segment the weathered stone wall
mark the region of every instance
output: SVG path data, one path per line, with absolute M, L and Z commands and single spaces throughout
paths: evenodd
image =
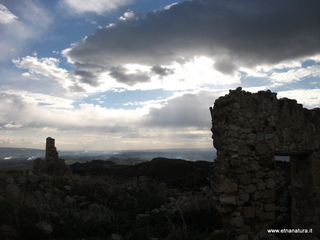
M 234 231 L 239 234 L 256 233 L 271 228 L 275 221 L 276 215 L 280 208 L 276 202 L 277 174 L 275 170 L 274 155 L 286 155 L 291 156 L 291 186 L 290 190 L 292 199 L 291 212 L 291 228 L 312 228 L 320 237 L 320 148 L 320 109 L 308 110 L 304 108 L 294 100 L 286 99 L 277 99 L 276 94 L 269 91 L 261 91 L 257 93 L 250 93 L 239 88 L 235 90 L 230 90 L 229 94 L 216 100 L 211 111 L 214 146 L 217 150 L 217 158 L 214 165 L 212 184 L 218 210 L 222 216 L 223 228 L 228 231 Z M 310 234 L 305 237 L 312 237 L 317 235 Z

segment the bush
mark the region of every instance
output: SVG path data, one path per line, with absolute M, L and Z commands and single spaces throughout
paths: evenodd
M 139 240 L 156 238 L 165 240 L 174 239 L 205 239 L 218 225 L 216 216 L 210 201 L 206 196 L 199 194 L 193 194 L 175 189 L 168 189 L 164 183 L 145 177 L 117 180 L 101 176 L 92 177 L 88 176 L 81 177 L 77 176 L 59 177 L 29 175 L 23 172 L 17 173 L 13 175 L 0 173 L 0 239 L 18 239 L 22 236 L 26 239 L 110 239 L 112 234 L 119 234 L 126 240 Z M 166 199 L 175 199 L 170 202 Z

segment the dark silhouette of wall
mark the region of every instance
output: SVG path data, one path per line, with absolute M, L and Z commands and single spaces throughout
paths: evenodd
M 294 100 L 286 99 L 277 99 L 276 94 L 269 91 L 261 91 L 257 93 L 250 93 L 238 88 L 234 90 L 230 90 L 229 94 L 216 100 L 213 108 L 210 108 L 212 120 L 212 130 L 214 142 L 214 146 L 217 150 L 217 158 L 214 164 L 212 180 L 212 187 L 215 197 L 217 208 L 222 217 L 223 230 L 251 236 L 274 226 L 279 205 L 276 201 L 277 174 L 274 155 L 286 155 L 291 157 L 291 181 L 290 185 L 291 203 L 291 228 L 297 228 L 312 229 L 313 234 L 293 234 L 291 238 L 316 239 L 320 234 L 320 127 L 320 109 L 308 110 Z

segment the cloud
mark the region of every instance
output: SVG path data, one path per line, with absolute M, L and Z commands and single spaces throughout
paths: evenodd
M 167 76 L 174 73 L 174 71 L 175 70 L 164 67 L 158 66 L 153 66 L 151 69 L 152 72 L 159 75 L 160 76 Z
M 125 129 L 126 121 L 133 121 L 139 117 L 142 113 L 139 114 L 139 110 L 133 111 L 116 110 L 104 108 L 98 105 L 88 104 L 82 104 L 78 107 L 73 106 L 73 100 L 42 94 L 32 93 L 24 91 L 0 91 L 0 125 L 2 129 L 10 129 L 14 128 L 27 129 L 58 129 L 62 131 L 67 130 L 94 130 L 115 131 L 118 125 L 122 126 L 117 131 L 121 129 Z M 123 119 L 122 121 L 118 119 Z
M 4 5 L 0 4 L 0 24 L 10 24 L 14 22 L 18 19 L 18 17 L 11 13 Z
M 134 63 L 151 66 L 168 66 L 175 62 L 185 63 L 199 56 L 205 56 L 211 58 L 214 62 L 213 67 L 225 74 L 233 74 L 241 67 L 251 68 L 265 64 L 277 64 L 283 61 L 314 55 L 320 53 L 320 46 L 318 42 L 320 35 L 320 25 L 318 9 L 320 9 L 320 2 L 316 1 L 288 0 L 281 1 L 271 0 L 256 1 L 252 0 L 238 1 L 234 0 L 228 1 L 195 0 L 193 1 L 184 1 L 167 8 L 161 10 L 150 12 L 145 16 L 132 22 L 124 18 L 116 24 L 100 29 L 63 52 L 70 62 L 95 65 L 112 68 Z
M 195 93 L 187 93 L 165 100 L 162 107 L 158 108 L 154 107 L 150 109 L 148 116 L 145 120 L 146 124 L 151 127 L 170 128 L 184 128 L 205 129 L 209 129 L 211 123 L 210 121 L 209 106 L 211 106 L 216 98 L 225 91 L 217 91 L 213 92 L 205 91 L 200 91 Z
M 110 12 L 111 11 L 130 4 L 133 0 L 107 0 L 109 1 L 101 0 L 86 0 L 85 4 L 83 3 L 79 3 L 79 1 L 77 0 L 63 0 L 61 1 L 62 5 L 66 6 L 77 13 L 81 14 L 84 13 L 90 12 L 95 13 L 100 15 L 106 12 Z
M 0 4 L 0 32 L 1 30 L 0 41 L 0 45 L 1 49 L 0 54 L 0 60 L 6 60 L 11 59 L 16 57 L 23 52 L 26 47 L 29 44 L 34 41 L 38 41 L 39 39 L 44 37 L 46 32 L 47 34 L 50 29 L 50 27 L 53 22 L 53 17 L 51 12 L 49 11 L 38 1 L 24 0 L 26 1 L 21 1 L 17 4 L 12 3 L 8 1 L 10 8 L 15 14 L 10 14 L 5 6 Z M 1 24 L 5 22 L 7 24 Z M 5 16 L 5 20 L 3 19 Z
M 137 83 L 145 82 L 149 82 L 150 80 L 150 76 L 147 75 L 149 74 L 139 71 L 138 71 L 134 73 L 127 73 L 125 68 L 121 67 L 113 67 L 112 69 L 111 67 L 110 76 L 111 76 L 121 83 L 125 83 L 127 85 L 132 86 L 136 84 Z
M 305 79 L 310 77 L 314 77 L 319 78 L 320 76 L 320 65 L 312 65 L 314 66 L 310 66 L 303 68 L 302 66 L 288 70 L 287 72 L 273 72 L 270 77 L 271 81 L 276 85 L 282 85 L 287 83 L 300 81 L 303 79 Z
M 142 107 L 129 110 L 108 108 L 98 105 L 85 103 L 77 105 L 70 99 L 42 94 L 23 91 L 0 91 L 0 128 L 1 132 L 0 143 L 4 146 L 1 141 L 8 139 L 16 144 L 25 137 L 29 137 L 32 130 L 33 144 L 37 139 L 37 146 L 42 146 L 42 140 L 49 135 L 53 135 L 64 148 L 75 149 L 135 149 L 185 147 L 202 147 L 206 145 L 211 146 L 210 117 L 208 108 L 222 92 L 201 92 L 187 93 L 163 100 L 144 102 Z M 15 136 L 23 136 L 18 138 Z
M 80 82 L 88 84 L 92 86 L 96 86 L 99 84 L 96 81 L 97 75 L 93 72 L 82 70 L 75 70 L 74 72 L 75 76 L 79 76 L 80 78 Z
M 296 90 L 282 91 L 278 92 L 277 94 L 278 98 L 283 98 L 285 97 L 291 99 L 296 99 L 298 103 L 304 104 L 303 105 L 304 107 L 312 109 L 313 108 L 319 108 L 320 98 L 320 89 L 294 89 Z
M 52 79 L 59 83 L 63 88 L 67 89 L 73 85 L 72 81 L 69 74 L 67 70 L 58 67 L 59 63 L 59 59 L 53 58 L 39 58 L 36 56 L 26 56 L 21 59 L 17 59 L 13 60 L 13 63 L 19 68 L 28 69 L 28 74 L 24 76 L 34 76 L 41 75 Z

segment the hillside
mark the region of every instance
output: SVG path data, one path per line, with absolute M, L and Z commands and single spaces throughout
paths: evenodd
M 13 170 L 0 172 L 0 239 L 16 240 L 21 239 L 49 239 L 64 240 L 69 239 L 98 240 L 102 239 L 111 240 L 142 240 L 146 239 L 181 240 L 188 239 L 192 240 L 205 239 L 211 239 L 212 231 L 220 228 L 220 219 L 214 208 L 209 185 L 207 178 L 210 171 L 210 163 L 161 158 L 156 158 L 151 161 L 134 165 L 123 165 L 108 161 L 96 160 L 84 163 L 77 163 L 69 165 L 75 172 L 71 175 L 65 176 L 37 175 L 31 170 L 21 171 Z
M 70 164 L 70 166 L 74 173 L 81 175 L 103 175 L 118 178 L 127 178 L 144 176 L 164 182 L 170 187 L 182 189 L 192 189 L 203 185 L 208 184 L 208 178 L 210 174 L 210 167 L 213 163 L 202 161 L 193 162 L 180 159 L 155 158 L 150 161 L 145 162 L 134 165 L 120 165 L 112 161 L 95 160 L 90 162 Z

